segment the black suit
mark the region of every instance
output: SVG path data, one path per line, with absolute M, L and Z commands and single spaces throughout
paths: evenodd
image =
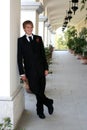
M 26 35 L 24 35 L 24 36 L 18 39 L 18 63 L 20 75 L 22 74 L 26 74 L 26 75 L 29 80 L 29 84 L 30 88 L 33 93 L 38 93 L 40 90 L 40 88 L 42 92 L 44 88 L 41 88 L 41 85 L 39 89 L 39 86 L 41 77 L 44 77 L 44 71 L 47 70 L 48 70 L 48 65 L 45 57 L 44 48 L 42 40 L 40 36 L 33 35 L 33 39 L 32 43 L 28 42 L 27 38 L 26 40 Z M 24 68 L 23 65 L 23 59 L 24 61 Z
M 34 41 L 30 42 L 26 39 L 26 35 L 25 35 L 22 37 L 18 38 L 18 54 L 17 52 L 18 66 L 20 75 L 25 74 L 28 79 L 30 88 L 33 94 L 34 93 L 36 95 L 37 103 L 37 113 L 42 112 L 43 112 L 43 104 L 47 105 L 45 106 L 49 105 L 49 103 L 51 99 L 48 99 L 44 94 L 46 81 L 45 74 L 45 70 L 48 70 L 48 66 L 45 55 L 45 52 L 42 39 L 40 36 L 34 35 L 33 36 L 33 40 Z

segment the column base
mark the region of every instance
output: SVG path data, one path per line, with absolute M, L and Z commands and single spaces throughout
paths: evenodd
M 3 120 L 3 118 L 5 118 L 10 117 L 11 121 L 11 122 L 13 125 L 14 128 L 17 124 L 23 112 L 25 107 L 24 102 L 24 95 L 23 88 L 21 87 L 19 87 L 15 93 L 13 97 L 7 98 L 0 98 L 0 124 Z

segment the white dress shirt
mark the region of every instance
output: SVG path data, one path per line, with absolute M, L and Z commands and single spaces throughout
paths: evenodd
M 24 34 L 26 35 L 26 39 L 30 42 L 29 36 L 30 37 L 31 37 L 33 41 L 33 35 L 31 34 L 32 35 Z

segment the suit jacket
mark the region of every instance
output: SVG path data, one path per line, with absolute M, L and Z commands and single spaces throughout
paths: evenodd
M 32 42 L 28 42 L 27 38 L 26 40 L 26 35 L 25 35 L 22 37 L 18 38 L 18 48 L 17 57 L 19 72 L 20 76 L 22 74 L 26 74 L 26 75 L 28 79 L 30 84 L 30 88 L 31 88 L 33 92 L 34 90 L 37 91 L 38 87 L 40 83 L 39 83 L 42 76 L 44 79 L 44 71 L 47 70 L 48 70 L 48 66 L 46 58 L 45 53 L 43 42 L 41 37 L 37 35 L 33 35 L 33 40 Z M 45 82 L 45 80 L 43 81 Z M 45 85 L 45 83 L 43 84 Z

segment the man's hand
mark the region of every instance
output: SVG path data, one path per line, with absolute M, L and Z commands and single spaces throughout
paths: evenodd
M 49 75 L 48 74 L 48 70 L 45 70 L 45 76 Z
M 21 78 L 23 81 L 24 85 L 23 85 L 26 90 L 28 93 L 32 93 L 30 89 L 28 80 L 26 76 L 25 75 L 24 73 L 22 76 L 21 74 Z
M 23 81 L 27 81 L 27 79 L 26 75 L 22 75 L 21 78 Z

